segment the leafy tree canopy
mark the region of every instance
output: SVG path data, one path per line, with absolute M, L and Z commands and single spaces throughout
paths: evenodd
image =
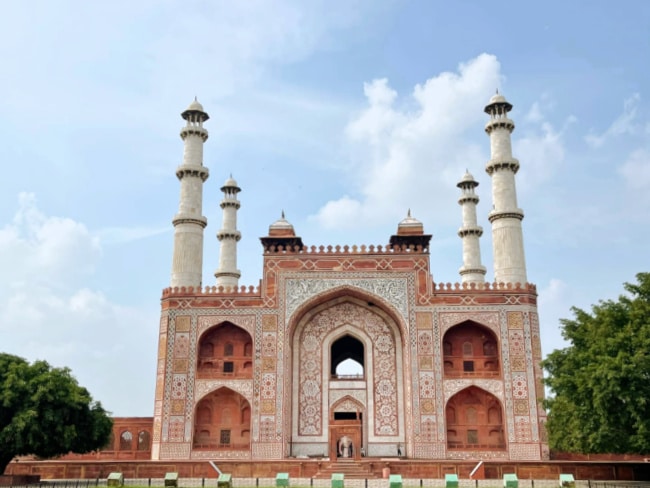
M 85 453 L 102 447 L 107 443 L 112 427 L 112 421 L 99 402 L 95 402 L 87 390 L 79 385 L 68 368 L 54 368 L 44 361 L 37 361 L 31 364 L 22 358 L 0 352 L 0 475 L 9 463 L 16 455 L 34 455 L 47 458 L 72 452 Z
M 562 319 L 563 336 L 570 344 L 567 348 L 553 351 L 543 363 L 547 376 L 546 384 L 550 387 L 552 397 L 547 400 L 549 441 L 552 449 L 567 452 L 596 453 L 650 453 L 650 273 L 639 273 L 636 284 L 625 283 L 627 293 L 616 300 L 600 301 L 589 313 L 573 307 L 574 319 Z

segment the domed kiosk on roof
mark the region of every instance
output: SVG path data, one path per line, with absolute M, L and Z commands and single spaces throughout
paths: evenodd
M 268 236 L 260 238 L 265 251 L 270 251 L 282 249 L 285 250 L 302 250 L 304 247 L 301 237 L 296 236 L 293 225 L 286 219 L 284 210 L 281 213 L 281 217 L 269 226 Z

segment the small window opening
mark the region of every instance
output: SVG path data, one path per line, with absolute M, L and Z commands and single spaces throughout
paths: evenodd
M 231 430 L 221 430 L 220 433 L 220 444 L 225 445 L 229 445 L 231 441 Z

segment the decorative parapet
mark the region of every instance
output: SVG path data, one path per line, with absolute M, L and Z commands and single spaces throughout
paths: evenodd
M 193 296 L 216 295 L 239 296 L 250 296 L 257 297 L 261 296 L 261 289 L 259 285 L 257 286 L 251 286 L 229 287 L 219 286 L 193 287 L 169 287 L 162 290 L 162 299 L 175 296 Z
M 536 285 L 529 283 L 511 283 L 497 282 L 491 283 L 487 282 L 479 283 L 448 283 L 434 283 L 432 285 L 432 291 L 439 292 L 447 292 L 458 293 L 459 291 L 488 292 L 502 291 L 511 292 L 530 293 L 537 294 Z
M 414 245 L 403 245 L 399 246 L 381 245 L 362 245 L 324 246 L 288 246 L 285 248 L 282 246 L 270 246 L 263 251 L 265 255 L 301 254 L 318 255 L 347 254 L 357 255 L 362 254 L 410 254 L 415 253 L 428 254 L 428 246 Z
M 458 294 L 458 292 L 485 293 L 503 292 L 512 293 L 528 293 L 537 294 L 536 285 L 529 283 L 491 283 L 487 282 L 483 283 L 449 283 L 439 283 L 431 282 L 431 291 L 435 294 Z M 261 297 L 261 286 L 252 286 L 228 287 L 221 286 L 191 287 L 169 287 L 164 289 L 162 293 L 162 298 L 176 297 L 181 296 L 236 296 Z

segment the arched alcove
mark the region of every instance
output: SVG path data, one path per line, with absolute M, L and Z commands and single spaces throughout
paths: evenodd
M 478 387 L 472 386 L 457 393 L 449 399 L 446 408 L 447 445 L 449 449 L 472 450 L 499 449 L 505 449 L 505 443 L 502 408 L 498 399 L 490 393 Z
M 488 328 L 471 321 L 467 321 L 450 328 L 443 337 L 443 354 L 444 374 L 448 377 L 490 377 L 501 376 L 498 349 L 498 340 L 496 335 Z
M 122 451 L 130 451 L 132 448 L 133 435 L 130 431 L 126 430 L 121 433 L 120 437 L 119 450 Z
M 198 346 L 197 373 L 197 378 L 201 379 L 229 377 L 242 378 L 252 378 L 252 368 L 247 366 L 251 361 L 252 339 L 249 333 L 243 329 L 229 322 L 225 322 L 209 329 L 200 337 Z
M 138 442 L 137 451 L 146 451 L 150 450 L 151 446 L 151 434 L 147 431 L 144 430 L 139 432 L 138 437 Z
M 241 450 L 250 448 L 250 436 L 251 410 L 249 402 L 240 394 L 223 386 L 222 388 L 210 393 L 200 400 L 195 408 L 193 449 L 216 449 Z

